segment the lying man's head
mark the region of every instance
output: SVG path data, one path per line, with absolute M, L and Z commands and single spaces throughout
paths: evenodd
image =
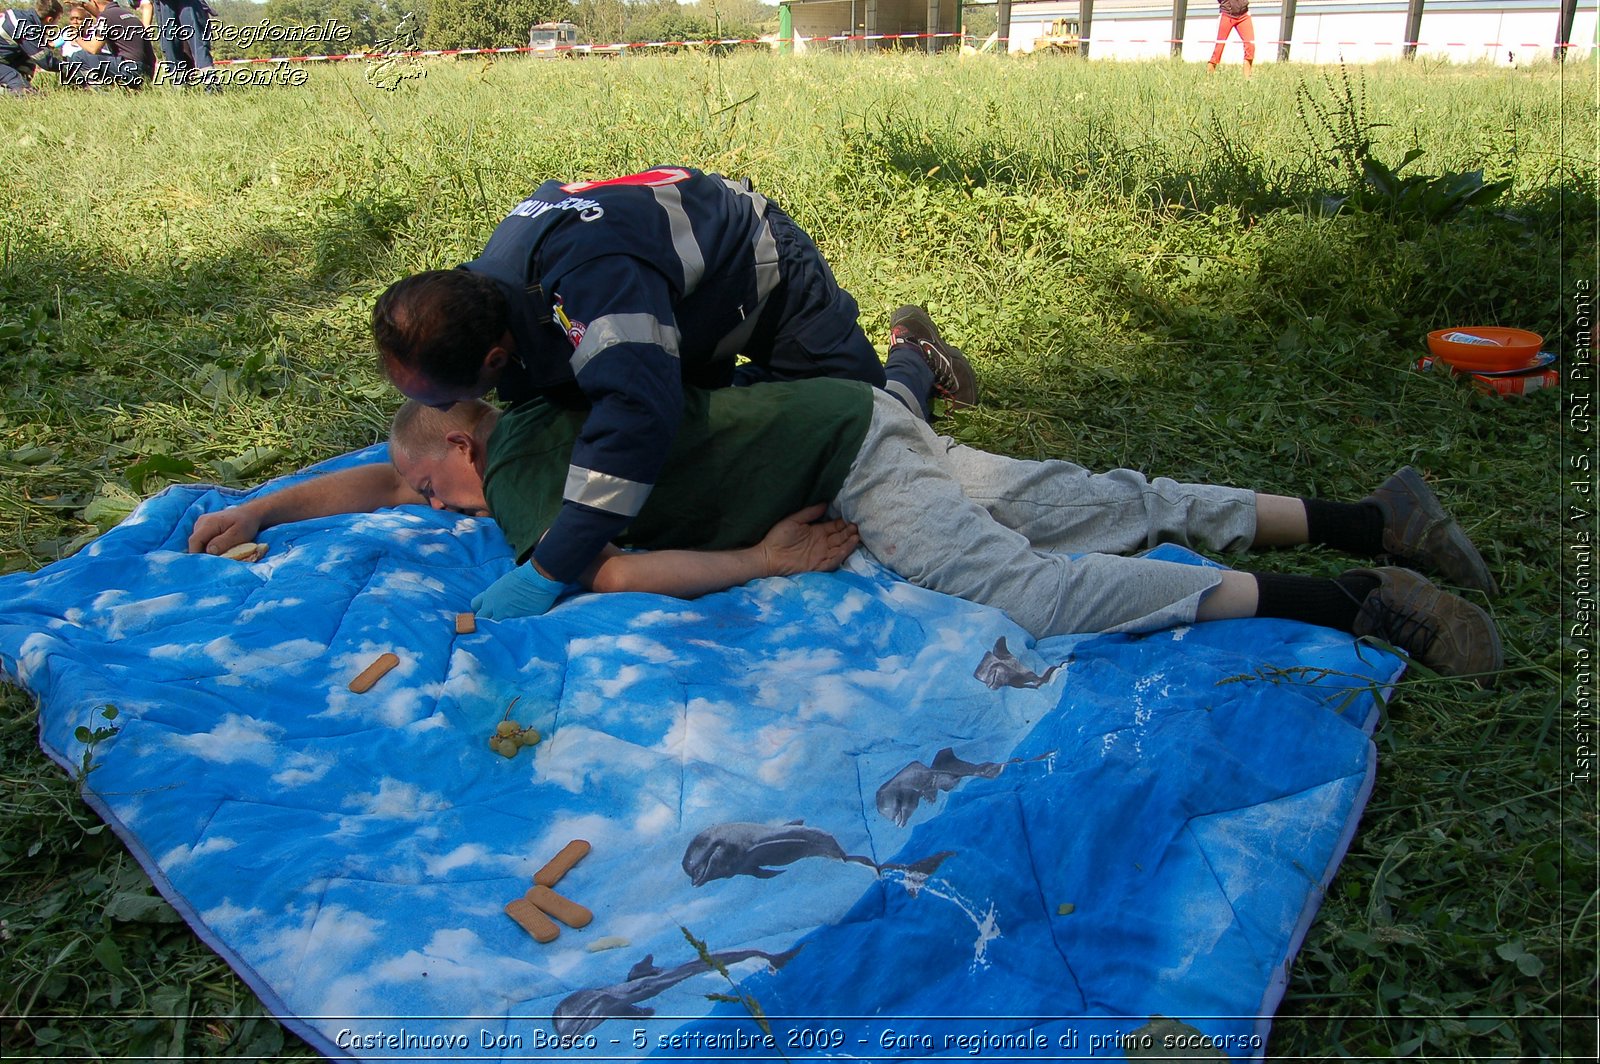
M 477 516 L 489 516 L 483 493 L 483 477 L 487 443 L 500 412 L 480 399 L 461 402 L 439 410 L 412 399 L 401 405 L 390 426 L 390 459 L 402 480 L 436 508 Z

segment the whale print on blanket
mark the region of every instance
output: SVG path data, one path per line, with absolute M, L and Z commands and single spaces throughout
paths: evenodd
M 859 553 L 841 572 L 762 581 L 690 602 L 637 594 L 571 595 L 545 616 L 454 630 L 454 616 L 513 562 L 493 522 L 414 507 L 277 526 L 259 535 L 270 550 L 255 564 L 185 553 L 194 518 L 239 498 L 215 488 L 172 487 L 79 554 L 37 572 L 0 576 L 0 670 L 39 698 L 41 747 L 68 772 L 93 759 L 83 792 L 189 924 L 249 983 L 270 1011 L 324 1054 L 350 1058 L 439 1060 L 439 1047 L 470 1044 L 475 1059 L 529 1059 L 567 1031 L 566 1057 L 710 1056 L 717 1039 L 766 1037 L 736 995 L 759 1004 L 784 1055 L 971 1056 L 963 1049 L 884 1051 L 885 1034 L 937 1040 L 974 1024 L 1021 1037 L 1126 1033 L 1158 1016 L 1193 1026 L 1236 1058 L 1259 1056 L 1297 946 L 1355 827 L 1374 775 L 1370 729 L 1401 662 L 1329 630 L 1275 621 L 1225 621 L 1148 634 L 1031 639 L 1000 612 L 910 586 Z M 593 846 L 556 889 L 593 911 L 593 923 L 538 944 L 502 911 L 550 858 L 577 837 Z M 1037 677 L 1070 660 L 1041 686 L 987 686 L 973 668 L 999 646 Z M 485 741 L 515 700 L 515 717 L 545 738 L 510 760 Z M 363 695 L 347 683 L 385 651 L 400 662 Z M 832 1018 L 824 1048 L 795 1017 Z M 118 731 L 85 747 L 110 704 Z

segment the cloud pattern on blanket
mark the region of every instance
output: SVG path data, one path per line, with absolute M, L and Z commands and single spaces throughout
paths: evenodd
M 69 769 L 84 755 L 74 730 L 114 703 L 121 731 L 96 745 L 87 793 L 182 913 L 288 1023 L 326 1053 L 441 1060 L 453 1040 L 516 1060 L 563 1036 L 610 1055 L 705 1055 L 718 1039 L 763 1037 L 742 1005 L 707 999 L 741 984 L 769 1015 L 777 1047 L 792 1055 L 971 1055 L 954 1037 L 1121 1038 L 1163 1016 L 1254 1057 L 1319 891 L 1341 856 L 1372 781 L 1373 687 L 1394 678 L 1398 662 L 1328 630 L 1272 621 L 1217 623 L 1141 637 L 1030 639 L 1001 613 L 903 584 L 860 554 L 841 573 L 761 582 L 689 603 L 641 595 L 573 596 L 546 616 L 454 633 L 453 616 L 511 561 L 494 523 L 412 508 L 305 522 L 264 531 L 270 554 L 253 565 L 182 552 L 194 516 L 235 500 L 219 489 L 172 488 L 73 559 L 0 582 L 0 665 L 41 699 L 41 745 Z M 556 889 L 594 911 L 594 923 L 540 946 L 501 912 L 544 862 L 575 837 L 594 847 Z M 545 739 L 507 760 L 487 740 L 506 712 Z M 347 681 L 385 650 L 401 662 L 367 694 L 350 693 Z M 726 977 L 699 955 L 685 931 L 726 966 Z

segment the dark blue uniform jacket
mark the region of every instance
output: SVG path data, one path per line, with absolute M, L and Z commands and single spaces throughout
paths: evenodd
M 559 580 L 573 581 L 639 511 L 654 485 L 681 418 L 683 383 L 714 387 L 730 383 L 736 353 L 760 359 L 781 317 L 780 249 L 773 222 L 793 224 L 745 185 L 687 168 L 664 167 L 612 181 L 544 184 L 496 227 L 481 256 L 462 267 L 497 280 L 507 296 L 517 360 L 497 387 L 508 403 L 578 388 L 591 407 L 573 452 L 561 512 L 533 553 L 541 567 Z
M 30 74 L 36 66 L 49 71 L 59 70 L 59 59 L 47 48 L 49 31 L 35 11 L 20 9 L 0 11 L 0 62 L 25 74 Z

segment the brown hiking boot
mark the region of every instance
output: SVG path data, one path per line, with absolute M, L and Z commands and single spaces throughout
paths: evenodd
M 1350 574 L 1376 578 L 1378 585 L 1361 604 L 1352 627 L 1353 635 L 1375 637 L 1405 651 L 1410 657 L 1444 676 L 1491 675 L 1503 667 L 1503 650 L 1495 624 L 1483 609 L 1456 595 L 1440 589 L 1415 572 L 1397 567 L 1352 570 Z
M 908 305 L 898 308 L 891 317 L 890 346 L 909 343 L 916 347 L 934 375 L 936 394 L 947 401 L 952 408 L 972 407 L 978 403 L 977 382 L 970 363 L 959 349 L 943 341 L 938 329 L 924 309 L 918 306 Z
M 1493 597 L 1497 592 L 1496 583 L 1480 554 L 1456 521 L 1445 510 L 1419 473 L 1409 465 L 1396 472 L 1363 501 L 1376 503 L 1384 516 L 1383 547 L 1392 559 L 1405 565 L 1426 568 L 1458 586 L 1481 590 Z

